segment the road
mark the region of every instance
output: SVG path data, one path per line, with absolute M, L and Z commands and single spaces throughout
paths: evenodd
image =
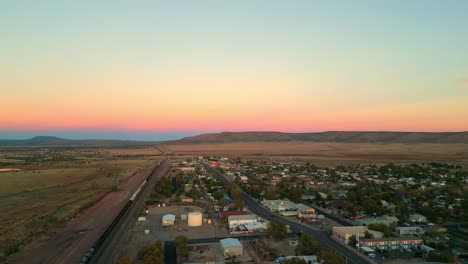
M 142 188 L 139 194 L 131 204 L 127 210 L 117 222 L 115 226 L 92 257 L 88 263 L 93 264 L 108 264 L 115 263 L 118 259 L 129 240 L 131 222 L 132 223 L 136 222 L 139 213 L 144 208 L 144 203 L 149 196 L 157 179 L 167 173 L 171 165 L 170 159 L 164 159 L 155 169 L 148 179 L 147 183 Z
M 245 205 L 250 211 L 259 216 L 269 221 L 275 220 L 283 223 L 289 225 L 293 232 L 298 233 L 302 230 L 302 232 L 311 235 L 321 243 L 322 247 L 328 248 L 332 248 L 339 252 L 347 259 L 347 263 L 353 263 L 357 264 L 368 263 L 373 263 L 366 257 L 362 256 L 338 242 L 331 238 L 327 233 L 322 231 L 318 231 L 307 226 L 290 220 L 274 214 L 260 204 L 246 193 L 242 190 L 242 197 L 244 201 Z M 205 169 L 209 170 L 215 173 L 220 181 L 227 184 L 231 182 L 222 174 L 206 163 L 202 163 Z

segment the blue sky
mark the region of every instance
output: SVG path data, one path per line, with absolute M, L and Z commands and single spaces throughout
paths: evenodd
M 0 3 L 0 33 L 3 37 L 0 47 L 0 81 L 3 103 L 0 107 L 0 136 L 36 131 L 82 133 L 87 136 L 98 131 L 108 131 L 109 135 L 133 133 L 194 133 L 189 131 L 260 130 L 298 131 L 352 130 L 443 131 L 467 130 L 468 104 L 468 1 L 366 1 L 4 1 Z

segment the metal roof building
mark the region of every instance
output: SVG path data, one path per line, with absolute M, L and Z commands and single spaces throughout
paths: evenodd
M 226 239 L 221 239 L 220 242 L 223 253 L 225 257 L 234 256 L 242 256 L 243 254 L 243 247 L 239 240 L 234 238 L 224 238 Z

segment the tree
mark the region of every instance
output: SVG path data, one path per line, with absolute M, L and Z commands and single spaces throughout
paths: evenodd
M 301 200 L 302 196 L 302 192 L 300 187 L 293 187 L 290 191 L 288 196 L 291 201 L 295 202 L 299 202 Z
M 140 250 L 137 255 L 139 260 L 142 260 L 144 264 L 163 264 L 164 262 L 164 256 L 162 248 L 161 240 L 157 240 L 157 241 L 147 244 L 141 249 Z
M 194 199 L 198 199 L 200 196 L 201 195 L 199 191 L 195 188 L 191 188 L 188 194 L 186 195 L 189 197 Z
M 227 187 L 228 192 L 231 198 L 235 200 L 236 199 L 241 198 L 241 190 L 238 186 L 233 184 L 229 184 Z
M 124 256 L 120 257 L 117 263 L 118 264 L 130 264 L 132 263 L 130 258 L 127 256 Z
M 348 245 L 353 246 L 351 247 L 355 247 L 357 242 L 356 236 L 354 235 L 352 235 L 348 240 Z
M 266 231 L 268 235 L 277 240 L 280 240 L 287 237 L 287 230 L 286 225 L 277 221 L 273 221 L 269 223 Z
M 391 228 L 386 225 L 382 223 L 372 223 L 374 224 L 369 224 L 368 228 L 371 230 L 382 232 L 384 235 L 384 237 L 388 237 L 392 235 L 392 231 Z
M 276 187 L 273 185 L 269 185 L 266 189 L 265 195 L 265 199 L 269 199 L 270 200 L 275 199 L 276 195 Z
M 340 254 L 336 251 L 332 249 L 328 249 L 321 252 L 320 253 L 320 259 L 324 261 L 325 263 L 330 264 L 345 264 L 346 262 L 345 258 Z
M 365 238 L 374 238 L 373 234 L 367 231 L 364 232 Z
M 216 200 L 219 200 L 223 198 L 224 198 L 224 194 L 223 192 L 218 190 L 219 191 L 215 191 L 213 194 L 213 198 Z
M 321 251 L 321 246 L 319 242 L 314 238 L 310 235 L 306 234 L 302 234 L 299 238 L 299 243 L 297 247 L 296 248 L 296 254 L 299 255 L 314 255 Z
M 303 259 L 298 257 L 294 257 L 289 259 L 285 261 L 280 262 L 283 264 L 307 264 L 307 262 Z
M 175 239 L 176 244 L 177 254 L 178 255 L 182 256 L 184 259 L 185 260 L 188 256 L 188 248 L 187 246 L 188 242 L 188 238 L 185 236 L 177 236 Z
M 238 198 L 234 200 L 234 206 L 236 210 L 243 210 L 245 206 L 243 200 L 239 198 Z

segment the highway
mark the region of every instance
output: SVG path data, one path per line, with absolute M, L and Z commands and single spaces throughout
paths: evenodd
M 357 253 L 331 238 L 327 233 L 322 231 L 318 231 L 307 226 L 290 220 L 282 217 L 278 215 L 274 214 L 260 204 L 246 193 L 242 190 L 242 197 L 244 201 L 245 205 L 250 211 L 259 216 L 269 221 L 275 220 L 283 223 L 289 225 L 293 232 L 298 233 L 302 230 L 302 232 L 311 235 L 321 243 L 322 247 L 328 248 L 332 248 L 339 252 L 347 259 L 347 263 L 353 263 L 357 264 L 368 263 L 372 263 L 371 260 Z M 231 182 L 222 174 L 206 163 L 202 163 L 205 169 L 209 170 L 215 173 L 220 181 L 227 184 Z
M 171 164 L 170 160 L 167 158 L 161 161 L 160 165 L 156 167 L 149 177 L 147 181 L 143 186 L 139 194 L 135 198 L 131 204 L 130 202 L 128 209 L 120 216 L 116 219 L 116 223 L 109 234 L 103 241 L 101 245 L 97 248 L 95 252 L 87 263 L 94 264 L 109 264 L 117 262 L 118 258 L 121 254 L 128 242 L 131 223 L 136 221 L 138 214 L 143 208 L 145 201 L 149 196 L 157 179 L 168 171 Z

